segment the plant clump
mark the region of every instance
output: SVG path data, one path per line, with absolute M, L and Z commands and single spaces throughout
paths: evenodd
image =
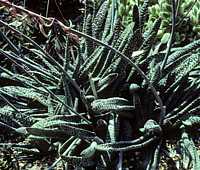
M 0 123 L 1 135 L 5 138 L 0 140 L 0 147 L 4 150 L 8 148 L 12 150 L 16 161 L 22 160 L 26 161 L 51 156 L 56 160 L 48 165 L 48 169 L 56 169 L 60 163 L 67 169 L 120 169 L 124 168 L 133 169 L 148 169 L 155 170 L 164 166 L 162 162 L 168 162 L 168 168 L 181 169 L 200 169 L 199 155 L 196 145 L 199 138 L 198 131 L 200 124 L 199 108 L 200 100 L 199 92 L 200 88 L 199 74 L 200 52 L 200 40 L 196 39 L 182 46 L 174 41 L 174 29 L 176 22 L 174 18 L 176 11 L 172 11 L 172 29 L 168 38 L 162 36 L 161 41 L 158 40 L 159 30 L 163 28 L 163 17 L 158 17 L 152 24 L 148 26 L 148 12 L 149 0 L 144 0 L 140 7 L 136 4 L 133 8 L 132 21 L 124 25 L 122 17 L 115 10 L 109 0 L 96 1 L 85 1 L 84 22 L 76 25 L 69 21 L 65 24 L 55 18 L 45 17 L 21 7 L 2 0 L 0 0 L 1 7 L 0 30 L 1 39 L 0 44 Z M 9 134 L 15 140 L 9 140 Z M 149 29 L 144 29 L 147 24 Z M 12 166 L 18 167 L 12 162 Z M 181 157 L 177 161 L 176 157 Z

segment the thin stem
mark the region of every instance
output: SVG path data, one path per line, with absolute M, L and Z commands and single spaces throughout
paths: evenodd
M 12 127 L 11 126 L 4 123 L 0 121 L 0 127 L 1 129 L 4 128 L 7 130 L 13 131 L 16 132 L 16 128 Z
M 46 17 L 48 17 L 49 11 L 50 0 L 47 0 L 46 13 Z
M 2 98 L 11 108 L 17 112 L 17 113 L 22 114 L 9 100 L 0 93 L 0 98 Z M 3 91 L 1 90 L 0 90 L 1 93 Z
M 24 67 L 14 60 L 13 60 L 11 55 L 6 53 L 2 50 L 0 50 L 0 53 L 4 55 L 10 60 L 23 70 L 33 79 L 42 87 L 50 94 L 58 101 L 61 103 L 68 109 L 76 115 L 80 116 L 80 117 L 88 123 L 90 124 L 91 122 L 81 115 L 80 115 L 69 106 L 53 93 L 53 92 L 43 85 L 44 84 L 40 82 L 37 78 L 27 71 Z
M 43 57 L 45 57 L 47 59 L 51 59 L 56 66 L 61 70 L 70 82 L 78 92 L 80 95 L 80 88 L 76 82 L 72 79 L 59 63 L 51 56 L 43 49 L 34 41 L 30 38 L 25 35 L 19 31 L 12 27 L 8 24 L 1 20 L 0 21 L 0 25 L 2 25 L 8 28 L 17 34 L 21 36 L 26 39 L 26 40 L 30 42 L 38 49 L 43 53 Z
M 172 25 L 171 32 L 169 40 L 167 44 L 167 48 L 165 56 L 161 66 L 161 70 L 160 71 L 162 76 L 162 73 L 167 62 L 169 54 L 170 54 L 171 46 L 172 48 L 172 43 L 174 36 L 175 31 L 176 17 L 176 5 L 175 0 L 171 0 L 172 4 Z
M 65 151 L 66 152 L 62 153 L 62 156 L 64 156 L 68 154 L 75 144 L 79 141 L 80 141 L 80 139 L 76 139 L 73 137 L 72 136 L 69 140 L 73 139 L 72 140 L 74 139 L 74 141 L 72 141 L 72 142 L 69 146 Z M 55 169 L 54 168 L 62 159 L 61 155 L 48 169 L 49 170 Z
M 0 33 L 0 37 L 1 35 L 3 39 L 7 42 L 9 46 L 16 54 L 20 54 L 20 51 L 12 42 L 1 30 Z
M 194 1 L 194 2 L 190 7 L 188 11 L 185 15 L 176 25 L 177 26 L 181 24 L 191 11 L 195 4 L 196 4 L 197 0 Z
M 24 0 L 23 3 L 23 7 L 26 8 L 26 0 Z
M 61 10 L 57 1 L 58 0 L 54 0 L 54 1 L 59 12 L 64 22 L 65 20 L 66 22 L 66 20 Z

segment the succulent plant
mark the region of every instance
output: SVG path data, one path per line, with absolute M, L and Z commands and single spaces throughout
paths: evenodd
M 179 7 L 177 7 L 177 18 L 176 16 L 177 23 L 179 23 L 176 35 L 176 39 L 180 40 L 184 38 L 185 31 L 186 32 L 190 31 L 190 26 L 194 34 L 198 35 L 200 22 L 199 24 L 199 2 L 197 1 L 189 0 L 191 1 L 184 0 L 183 1 L 179 1 Z M 170 28 L 171 22 L 171 11 L 172 13 L 171 4 L 171 0 L 161 0 L 157 1 L 149 1 L 148 6 L 148 14 L 149 20 L 145 24 L 146 31 L 149 27 L 151 27 L 154 21 L 159 17 L 163 20 L 162 21 L 160 29 L 158 33 L 158 37 L 160 38 L 166 33 L 170 32 L 171 26 Z M 122 17 L 123 25 L 127 25 L 127 24 L 132 22 L 133 10 L 133 6 L 135 5 L 139 5 L 139 9 L 144 1 L 138 1 L 134 0 L 132 1 L 119 1 L 118 6 L 118 11 L 120 16 Z
M 199 7 L 199 2 L 197 1 L 190 1 L 184 0 L 178 2 L 179 7 L 177 7 L 177 23 L 182 24 L 186 26 L 185 28 L 187 29 L 188 27 L 187 25 L 191 24 L 193 31 L 197 33 L 200 31 L 198 31 L 199 25 L 199 15 L 198 11 Z M 162 19 L 162 21 L 160 33 L 162 35 L 166 32 L 168 32 L 169 26 L 171 23 L 171 11 L 172 13 L 171 4 L 171 0 L 163 0 L 165 1 L 160 0 L 162 1 L 158 1 L 158 3 L 149 7 L 149 12 L 150 22 L 151 20 L 153 21 L 158 17 L 160 16 Z M 151 21 L 150 23 L 147 24 L 151 24 Z M 189 17 L 189 21 L 188 19 Z
M 200 31 L 200 11 L 199 13 L 200 9 L 200 3 L 199 1 L 193 2 L 195 1 L 184 1 L 184 2 L 181 7 L 181 8 L 185 9 L 184 12 L 185 15 L 187 12 L 187 10 L 186 9 L 192 6 L 192 8 L 188 15 L 190 19 L 193 26 L 193 31 L 197 32 L 198 34 Z
M 22 159 L 27 155 L 32 158 L 36 155 L 44 156 L 54 153 L 58 158 L 49 169 L 53 169 L 61 160 L 68 169 L 80 168 L 85 169 L 118 169 L 135 167 L 137 169 L 158 169 L 161 157 L 170 157 L 172 151 L 168 146 L 176 139 L 177 144 L 181 149 L 180 155 L 184 156 L 184 160 L 192 158 L 192 168 L 199 167 L 199 162 L 194 160 L 198 157 L 194 141 L 191 137 L 190 129 L 194 128 L 194 133 L 199 124 L 200 99 L 199 95 L 200 85 L 199 76 L 200 50 L 200 40 L 196 40 L 191 43 L 179 48 L 174 48 L 174 42 L 168 54 L 165 45 L 164 49 L 155 43 L 157 35 L 162 24 L 162 18 L 156 19 L 145 33 L 143 28 L 148 19 L 146 11 L 148 10 L 148 0 L 144 1 L 140 8 L 135 4 L 134 9 L 133 21 L 124 27 L 120 16 L 116 13 L 112 13 L 112 5 L 106 0 L 96 2 L 87 0 L 83 25 L 70 25 L 66 26 L 57 19 L 46 18 L 4 1 L 0 1 L 1 4 L 6 6 L 7 12 L 10 7 L 17 9 L 19 18 L 23 18 L 24 13 L 28 16 L 23 20 L 25 27 L 19 27 L 12 23 L 17 19 L 9 15 L 0 20 L 0 31 L 2 39 L 0 53 L 0 82 L 0 127 L 2 131 L 23 138 L 23 143 L 4 143 L 0 146 L 9 147 L 17 151 L 18 157 Z M 40 36 L 44 36 L 44 41 L 37 41 L 30 33 L 27 37 L 26 26 L 37 32 L 41 32 Z M 177 165 L 174 159 L 170 158 L 175 167 L 180 169 L 191 166 L 189 161 L 184 164 Z M 27 23 L 37 22 L 32 26 Z M 189 154 L 184 153 L 188 148 Z
M 137 1 L 135 0 L 130 0 L 126 1 L 124 0 L 120 0 L 118 3 L 118 12 L 120 17 L 121 15 L 124 26 L 125 25 L 127 25 L 132 22 L 132 10 L 133 6 L 137 4 Z

